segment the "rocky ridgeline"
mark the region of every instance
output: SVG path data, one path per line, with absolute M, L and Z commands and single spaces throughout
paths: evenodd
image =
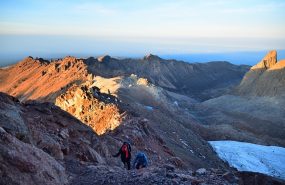
M 27 57 L 27 58 L 5 70 L 2 70 L 0 74 L 0 91 L 7 93 L 18 98 L 22 101 L 33 100 L 54 102 L 55 98 L 63 92 L 72 84 L 79 84 L 86 81 L 90 76 L 87 70 L 87 66 L 85 65 L 83 60 L 72 57 L 66 57 L 62 59 L 48 61 L 40 58 L 35 59 L 31 57 Z
M 71 114 L 93 129 L 98 135 L 104 134 L 107 130 L 113 130 L 120 125 L 122 119 L 122 115 L 118 107 L 119 103 L 119 99 L 109 94 L 105 94 L 100 92 L 99 88 L 93 86 L 89 86 L 85 84 L 79 85 L 75 85 L 69 88 L 67 91 L 56 98 L 55 104 Z

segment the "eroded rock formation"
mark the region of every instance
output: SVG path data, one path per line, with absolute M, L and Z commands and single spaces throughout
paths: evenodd
M 56 99 L 55 104 L 71 114 L 89 126 L 99 135 L 103 134 L 109 130 L 113 130 L 119 126 L 122 121 L 122 112 L 118 109 L 119 102 L 118 98 L 108 94 L 102 94 L 98 88 L 94 86 L 89 86 L 86 84 L 81 85 L 75 85 L 71 87 L 63 94 L 62 94 Z

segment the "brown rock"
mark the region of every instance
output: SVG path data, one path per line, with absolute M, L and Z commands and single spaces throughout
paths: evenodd
M 228 182 L 233 183 L 238 183 L 238 179 L 234 174 L 230 172 L 227 172 L 223 174 L 222 177 L 228 181 Z
M 112 130 L 119 126 L 121 121 L 121 118 L 119 109 L 115 103 L 111 101 L 112 95 L 105 96 L 100 94 L 99 97 L 94 97 L 94 88 L 88 86 L 84 84 L 79 86 L 73 86 L 67 90 L 68 91 L 57 98 L 55 104 L 71 114 L 89 126 L 99 135 L 101 135 L 110 130 Z
M 20 141 L 11 135 L 10 134 L 1 132 L 0 135 L 0 158 L 1 174 L 6 174 L 0 178 L 0 184 L 21 184 L 25 185 L 32 184 L 48 184 L 52 185 L 57 183 L 58 185 L 67 183 L 67 176 L 64 168 L 55 160 L 52 157 L 41 150 L 29 144 L 24 143 Z
M 169 162 L 179 168 L 181 168 L 185 166 L 185 165 L 179 157 L 172 157 L 168 159 L 168 163 Z
M 90 147 L 88 147 L 89 154 L 91 155 L 92 160 L 100 164 L 106 164 L 105 160 L 92 148 Z
M 167 164 L 163 165 L 164 169 L 165 167 L 167 171 L 173 171 L 171 172 L 175 171 L 175 166 L 171 164 Z

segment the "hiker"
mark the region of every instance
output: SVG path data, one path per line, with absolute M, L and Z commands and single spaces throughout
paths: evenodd
M 133 163 L 133 168 L 139 169 L 142 168 L 146 167 L 148 164 L 147 158 L 145 154 L 142 152 L 138 152 L 140 153 L 137 153 L 136 157 Z
M 119 157 L 117 156 L 121 155 L 121 159 L 124 165 L 124 167 L 126 167 L 129 171 L 130 169 L 131 153 L 131 147 L 129 143 L 128 142 L 124 142 L 123 144 L 116 155 L 113 155 L 113 157 Z

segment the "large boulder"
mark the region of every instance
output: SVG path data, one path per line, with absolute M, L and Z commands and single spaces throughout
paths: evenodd
M 22 111 L 19 106 L 18 106 L 14 103 L 18 101 L 18 100 L 11 96 L 8 96 L 1 92 L 0 93 L 0 103 L 1 101 L 0 108 L 0 127 L 4 128 L 6 131 L 15 136 L 19 139 L 24 141 L 29 142 L 29 130 L 24 121 L 22 117 L 21 118 Z
M 14 137 L 10 134 L 6 132 L 2 127 L 0 130 L 0 180 L 0 184 L 20 184 L 25 185 L 34 184 L 59 185 L 68 183 L 66 172 L 64 167 L 52 157 L 43 151 L 29 144 L 23 142 Z

